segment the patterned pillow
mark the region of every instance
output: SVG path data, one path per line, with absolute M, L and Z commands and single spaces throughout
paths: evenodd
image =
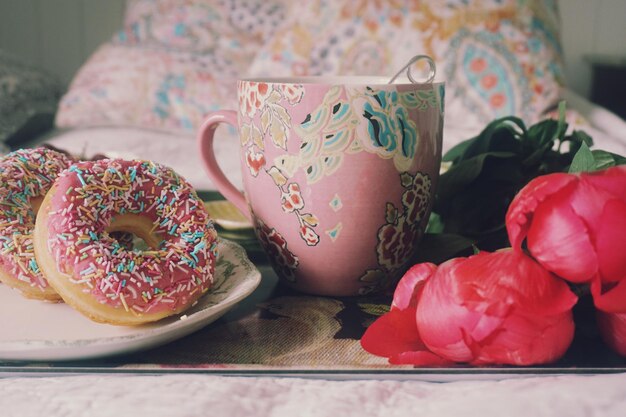
M 313 0 L 293 8 L 288 23 L 279 29 L 258 55 L 251 68 L 253 75 L 316 75 L 345 74 L 392 75 L 416 54 L 428 54 L 436 60 L 439 76 L 446 80 L 447 122 L 482 124 L 496 117 L 512 114 L 534 121 L 558 100 L 559 88 L 563 81 L 563 62 L 559 36 L 558 13 L 555 1 L 540 2 L 531 0 L 450 0 L 443 2 L 412 0 L 393 0 L 386 2 L 371 0 Z
M 69 90 L 60 102 L 56 123 L 60 127 L 80 126 L 129 125 L 173 131 L 195 131 L 208 112 L 225 108 L 234 109 L 236 104 L 236 87 L 237 69 L 232 62 L 221 60 L 214 54 L 197 54 L 189 52 L 110 44 L 100 47 L 80 70 L 73 80 Z
M 174 131 L 194 132 L 208 112 L 226 108 L 236 108 L 236 80 L 247 71 L 258 50 L 275 27 L 283 20 L 287 9 L 282 0 L 128 0 L 124 28 L 114 36 L 112 41 L 100 47 L 79 71 L 61 102 L 56 122 L 58 126 L 131 125 Z
M 114 38 L 118 42 L 127 44 L 148 43 L 160 44 L 167 47 L 199 52 L 216 51 L 229 51 L 237 55 L 255 53 L 265 40 L 269 39 L 277 26 L 285 20 L 287 11 L 287 0 L 129 0 L 126 11 L 124 29 Z
M 58 102 L 63 90 L 59 80 L 49 74 L 25 64 L 14 57 L 0 51 L 0 144 L 5 143 L 14 145 L 35 135 L 46 130 L 52 126 Z

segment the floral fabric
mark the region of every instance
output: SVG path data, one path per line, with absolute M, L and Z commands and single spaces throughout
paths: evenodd
M 232 63 L 220 60 L 213 54 L 202 55 L 181 51 L 172 51 L 131 46 L 107 44 L 98 49 L 78 73 L 60 104 L 56 122 L 60 127 L 80 126 L 129 125 L 172 131 L 194 131 L 209 111 L 236 107 L 236 69 Z
M 415 54 L 426 53 L 436 60 L 439 76 L 446 80 L 446 124 L 478 127 L 496 117 L 513 114 L 533 123 L 558 101 L 564 74 L 556 3 L 526 0 L 454 0 L 446 2 L 353 0 L 292 2 L 284 0 L 129 0 L 123 28 L 113 37 L 112 44 L 102 48 L 86 63 L 62 103 L 58 123 L 65 126 L 123 123 L 155 128 L 178 129 L 191 133 L 206 112 L 218 108 L 232 107 L 236 79 L 245 76 L 318 75 L 392 75 Z M 98 76 L 100 86 L 85 78 L 112 68 L 121 73 Z M 191 88 L 201 81 L 202 85 L 198 91 Z M 140 91 L 132 85 L 140 80 Z M 207 91 L 224 93 L 207 95 Z M 120 109 L 136 109 L 129 113 Z
M 58 126 L 130 125 L 171 131 L 194 132 L 209 111 L 236 107 L 236 80 L 245 74 L 260 47 L 278 24 L 284 20 L 286 7 L 283 0 L 129 0 L 123 28 L 107 43 L 99 48 L 80 69 L 62 100 L 57 120 Z
M 392 75 L 417 54 L 428 54 L 436 61 L 439 75 L 447 82 L 447 121 L 483 123 L 497 117 L 514 114 L 533 122 L 558 100 L 558 89 L 563 80 L 562 53 L 558 35 L 558 13 L 555 2 L 541 2 L 526 0 L 455 0 L 444 2 L 426 2 L 419 0 L 394 0 L 386 2 L 363 0 L 343 0 L 337 1 L 313 0 L 294 7 L 287 23 L 279 29 L 258 54 L 250 71 L 255 75 Z
M 286 0 L 129 0 L 124 22 L 124 27 L 114 38 L 115 42 L 127 44 L 151 44 L 201 53 L 212 52 L 223 54 L 230 54 L 241 59 L 252 59 L 256 52 L 271 35 L 277 26 L 285 20 L 287 11 Z

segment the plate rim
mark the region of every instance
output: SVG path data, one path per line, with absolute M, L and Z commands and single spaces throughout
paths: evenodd
M 21 339 L 0 341 L 0 361 L 44 360 L 49 361 L 85 359 L 108 356 L 152 348 L 172 341 L 190 334 L 218 319 L 238 303 L 252 294 L 261 282 L 262 277 L 260 271 L 248 257 L 244 248 L 235 242 L 218 236 L 218 248 L 223 247 L 220 252 L 229 254 L 228 260 L 234 260 L 237 266 L 243 266 L 244 272 L 241 282 L 228 290 L 228 295 L 221 301 L 193 313 L 184 312 L 162 319 L 166 322 L 162 325 L 155 324 L 141 332 L 141 326 L 137 326 L 138 332 L 124 335 L 65 340 L 33 339 Z M 76 350 L 92 348 L 94 345 L 99 347 L 92 351 L 80 353 Z M 211 294 L 209 290 L 201 299 Z

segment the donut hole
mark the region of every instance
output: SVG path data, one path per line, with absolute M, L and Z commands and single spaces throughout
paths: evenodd
M 110 225 L 105 229 L 111 237 L 117 240 L 119 244 L 129 250 L 158 250 L 163 239 L 157 233 L 153 232 L 153 222 L 148 218 L 144 216 L 132 214 L 117 215 L 112 219 Z
M 148 250 L 149 248 L 146 242 L 141 238 L 137 236 L 132 233 L 123 231 L 114 231 L 109 233 L 110 237 L 116 240 L 120 246 L 129 251 L 136 250 Z
M 44 198 L 43 196 L 36 196 L 38 197 L 34 197 L 30 198 L 30 204 L 32 208 L 33 212 L 35 216 L 35 218 L 39 211 L 39 210 Z

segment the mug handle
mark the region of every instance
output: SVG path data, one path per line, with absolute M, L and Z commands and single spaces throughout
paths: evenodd
M 223 110 L 210 113 L 200 128 L 197 140 L 201 159 L 205 169 L 209 177 L 214 183 L 219 192 L 229 201 L 242 212 L 242 214 L 252 221 L 251 217 L 244 194 L 233 185 L 219 166 L 215 157 L 214 148 L 214 134 L 219 124 L 225 123 L 237 128 L 237 112 L 230 110 Z

